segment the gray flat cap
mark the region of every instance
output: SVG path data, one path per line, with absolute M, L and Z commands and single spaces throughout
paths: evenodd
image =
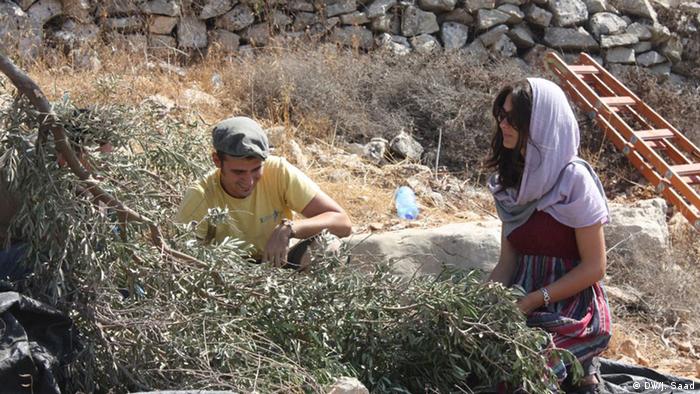
M 233 117 L 222 121 L 213 127 L 212 136 L 214 149 L 234 157 L 257 157 L 265 161 L 269 153 L 269 145 L 267 137 L 259 124 L 255 121 L 247 117 Z

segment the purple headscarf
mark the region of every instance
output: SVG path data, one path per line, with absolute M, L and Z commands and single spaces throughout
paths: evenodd
M 532 109 L 530 125 L 530 134 L 526 150 L 524 171 L 519 189 L 511 188 L 507 189 L 500 186 L 497 176 L 492 176 L 489 182 L 489 187 L 495 198 L 499 215 L 503 221 L 507 234 L 525 222 L 535 210 L 544 211 L 563 224 L 575 228 L 585 227 L 598 223 L 606 223 L 609 219 L 606 198 L 600 181 L 590 165 L 577 156 L 580 138 L 578 124 L 564 92 L 553 82 L 539 78 L 527 78 L 532 90 Z

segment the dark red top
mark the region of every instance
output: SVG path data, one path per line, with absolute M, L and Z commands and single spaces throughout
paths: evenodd
M 535 211 L 525 223 L 511 232 L 507 238 L 518 254 L 525 255 L 546 256 L 580 260 L 578 249 L 575 236 L 575 229 L 567 226 L 559 222 L 550 215 L 542 211 Z

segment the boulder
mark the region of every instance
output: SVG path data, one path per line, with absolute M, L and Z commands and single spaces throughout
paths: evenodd
M 345 25 L 363 25 L 369 23 L 370 20 L 364 12 L 355 11 L 355 12 L 348 14 L 340 15 L 341 23 Z
M 652 35 L 651 41 L 654 45 L 658 45 L 667 42 L 671 37 L 671 33 L 669 29 L 665 26 L 658 23 L 654 23 L 650 28 Z
M 267 23 L 261 23 L 249 26 L 240 32 L 241 39 L 254 47 L 259 47 L 267 45 L 270 39 L 270 29 Z
M 327 1 L 326 7 L 325 9 L 326 17 L 331 17 L 339 15 L 353 12 L 357 10 L 357 5 L 355 0 L 335 0 L 333 1 Z
M 207 0 L 199 15 L 199 19 L 208 19 L 216 17 L 223 15 L 232 9 L 234 4 L 235 4 L 236 0 Z
M 633 48 L 621 47 L 617 47 L 607 51 L 605 55 L 605 62 L 610 63 L 631 64 L 635 62 L 635 53 Z
M 680 38 L 673 36 L 660 48 L 660 52 L 665 56 L 673 63 L 679 63 L 682 59 L 683 47 Z
M 398 15 L 393 13 L 389 14 L 382 15 L 373 19 L 371 23 L 371 29 L 375 32 L 384 32 L 394 34 L 400 34 L 401 30 L 401 21 Z
M 246 4 L 239 4 L 230 11 L 216 19 L 216 27 L 225 29 L 234 32 L 239 31 L 251 25 L 255 22 L 255 16 L 251 9 Z
M 489 47 L 496 43 L 501 37 L 503 35 L 509 31 L 508 27 L 502 24 L 495 27 L 483 34 L 478 37 L 479 41 L 485 46 L 483 47 Z
M 513 57 L 517 55 L 517 47 L 510 39 L 507 35 L 502 35 L 491 47 L 492 51 L 504 57 Z
M 668 60 L 663 56 L 655 51 L 649 51 L 639 55 L 636 60 L 638 65 L 644 67 L 651 67 L 660 64 L 664 63 Z
M 602 12 L 610 11 L 611 8 L 606 0 L 583 0 L 586 7 L 588 11 L 589 15 L 591 15 Z
M 522 22 L 525 16 L 525 14 L 521 11 L 519 7 L 512 4 L 504 4 L 499 6 L 497 10 L 507 14 L 511 17 L 506 21 L 507 24 L 512 25 L 517 24 Z
M 407 38 L 402 36 L 387 34 L 389 33 L 382 33 L 374 39 L 375 40 L 377 47 L 383 50 L 387 50 L 397 55 L 405 55 L 411 52 L 411 46 Z
M 445 49 L 458 49 L 464 47 L 468 39 L 468 26 L 454 22 L 444 22 L 441 27 L 441 38 Z
M 529 48 L 534 46 L 535 44 L 534 36 L 528 25 L 524 23 L 522 23 L 510 29 L 508 35 L 511 40 L 517 47 L 522 48 Z
M 476 13 L 480 9 L 494 9 L 496 5 L 495 0 L 465 0 L 465 9 L 470 13 Z
M 589 21 L 589 30 L 595 38 L 599 39 L 601 35 L 612 35 L 625 32 L 628 25 L 626 21 L 617 15 L 609 12 L 601 12 L 592 16 Z
M 209 35 L 209 41 L 214 45 L 218 46 L 222 51 L 227 52 L 236 52 L 241 45 L 241 38 L 238 34 L 222 29 L 213 29 Z
M 446 267 L 462 269 L 479 269 L 490 271 L 498 260 L 500 245 L 501 222 L 497 220 L 480 223 L 457 223 L 431 229 L 410 229 L 369 235 L 365 234 L 355 234 L 347 240 L 355 262 L 381 262 L 390 261 L 394 263 L 393 268 L 397 273 L 410 277 L 417 272 L 423 274 L 438 274 Z
M 646 25 L 636 22 L 627 25 L 626 32 L 630 34 L 634 34 L 641 41 L 650 40 L 652 37 L 652 33 L 650 27 Z
M 417 162 L 419 161 L 424 150 L 420 143 L 414 139 L 411 135 L 402 130 L 401 132 L 390 141 L 389 146 L 390 151 L 394 157 L 401 159 L 406 159 Z
M 180 19 L 177 28 L 177 33 L 178 47 L 186 49 L 193 49 L 206 48 L 208 43 L 206 22 L 194 16 L 185 16 Z
M 174 17 L 162 16 L 156 16 L 151 18 L 148 24 L 148 31 L 153 34 L 160 35 L 167 35 L 171 34 L 173 30 L 178 23 L 178 18 Z
M 381 16 L 386 14 L 389 9 L 397 4 L 397 0 L 374 0 L 367 8 L 366 14 L 368 18 L 373 18 Z
M 427 11 L 436 12 L 448 12 L 454 10 L 458 0 L 418 0 L 418 4 L 420 8 Z
M 179 16 L 181 13 L 179 2 L 172 0 L 149 0 L 139 5 L 139 9 L 146 14 L 154 14 L 172 16 Z
M 580 24 L 588 20 L 588 11 L 585 3 L 580 0 L 554 0 L 550 2 L 550 11 L 552 12 L 554 25 L 558 27 L 567 27 Z
M 630 258 L 629 264 L 633 264 L 635 260 L 646 258 L 661 258 L 666 254 L 669 248 L 669 235 L 666 223 L 666 215 L 667 205 L 663 199 L 655 198 L 655 199 L 639 201 L 631 205 L 625 205 L 609 203 L 611 218 L 610 223 L 605 226 L 606 246 L 610 252 L 614 251 Z
M 335 27 L 332 32 L 330 37 L 330 41 L 335 42 L 348 47 L 358 47 L 364 49 L 368 49 L 372 48 L 374 40 L 372 32 L 364 27 L 358 26 L 345 26 L 343 27 Z
M 369 391 L 358 379 L 350 377 L 341 377 L 334 382 L 332 386 L 328 390 L 328 394 L 369 394 Z
M 549 12 L 544 9 L 537 6 L 533 4 L 531 4 L 525 8 L 525 19 L 527 22 L 539 27 L 545 28 L 549 26 L 551 22 L 553 15 Z
M 37 28 L 42 28 L 46 22 L 55 17 L 63 14 L 63 8 L 62 3 L 58 0 L 40 0 L 30 6 L 27 12 L 31 24 Z
M 473 16 L 464 9 L 462 8 L 458 8 L 454 10 L 447 13 L 441 14 L 438 15 L 438 20 L 440 24 L 447 22 L 454 22 L 459 23 L 465 25 L 471 25 L 474 20 Z
M 494 26 L 498 25 L 503 24 L 510 20 L 511 16 L 505 12 L 495 9 L 480 9 L 477 14 L 477 24 L 476 26 L 477 30 L 487 30 Z
M 625 14 L 636 16 L 649 19 L 655 23 L 657 22 L 657 14 L 653 8 L 649 0 L 619 0 L 615 3 L 618 10 L 619 11 Z
M 641 41 L 639 42 L 633 46 L 633 48 L 636 54 L 640 54 L 649 51 L 653 48 L 651 42 L 647 41 Z
M 371 139 L 371 141 L 364 146 L 363 154 L 363 158 L 374 164 L 378 165 L 382 164 L 385 160 L 386 155 L 388 148 L 388 141 L 383 138 L 376 137 Z
M 401 23 L 401 30 L 404 36 L 410 37 L 422 34 L 430 34 L 439 31 L 439 24 L 438 26 L 436 15 L 433 13 L 425 11 L 413 6 L 408 6 L 404 11 Z
M 422 34 L 417 36 L 411 37 L 409 41 L 416 52 L 423 54 L 429 54 L 441 49 L 441 45 L 435 37 L 429 34 Z
M 547 46 L 561 49 L 562 50 L 578 50 L 589 51 L 598 48 L 598 43 L 585 29 L 581 28 L 576 29 L 568 28 L 553 27 L 545 29 L 543 41 Z
M 608 35 L 602 34 L 600 40 L 600 47 L 604 49 L 622 46 L 627 46 L 631 45 L 636 44 L 639 40 L 636 35 L 625 33 L 621 34 L 613 35 Z

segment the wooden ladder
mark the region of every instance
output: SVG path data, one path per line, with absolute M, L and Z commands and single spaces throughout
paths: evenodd
M 562 87 L 576 104 L 595 121 L 612 143 L 627 156 L 630 161 L 645 177 L 667 201 L 674 205 L 696 230 L 700 231 L 700 194 L 697 188 L 700 183 L 700 149 L 601 66 L 587 54 L 581 52 L 577 64 L 567 65 L 557 54 L 550 52 L 545 57 L 545 62 L 558 78 Z

